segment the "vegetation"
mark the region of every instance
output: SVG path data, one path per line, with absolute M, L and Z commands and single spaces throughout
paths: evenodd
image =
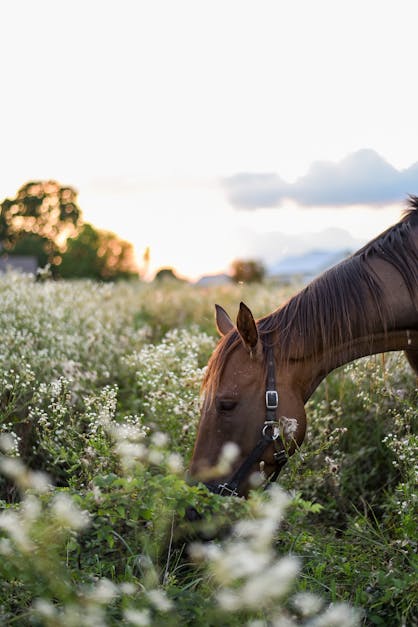
M 65 278 L 90 278 L 104 281 L 127 278 L 138 275 L 132 244 L 121 239 L 113 233 L 97 229 L 82 221 L 82 213 L 77 203 L 77 193 L 74 188 L 60 185 L 57 181 L 32 181 L 20 187 L 14 199 L 6 198 L 0 205 L 0 253 L 9 256 L 20 255 L 36 257 L 39 268 L 49 264 L 53 276 Z
M 260 261 L 256 260 L 236 259 L 231 266 L 231 276 L 233 280 L 238 283 L 261 282 L 265 275 L 265 269 L 263 265 Z
M 291 459 L 271 493 L 254 492 L 247 502 L 211 495 L 201 486 L 188 486 L 184 478 L 197 427 L 200 384 L 204 367 L 216 341 L 213 319 L 213 302 L 235 309 L 240 299 L 247 301 L 258 316 L 273 310 L 288 294 L 279 295 L 263 284 L 200 289 L 179 282 L 98 284 L 88 281 L 36 282 L 29 276 L 10 274 L 0 276 L 0 621 L 4 625 L 88 626 L 109 625 L 222 625 L 283 626 L 416 625 L 416 518 L 417 384 L 402 355 L 365 359 L 336 371 L 317 391 L 308 406 L 309 432 L 302 451 Z M 184 514 L 190 505 L 205 517 L 196 523 L 187 523 Z
M 83 224 L 80 228 L 77 236 L 68 239 L 58 269 L 59 276 L 63 278 L 87 278 L 104 281 L 119 279 L 127 279 L 138 276 L 135 259 L 133 245 L 119 238 L 111 232 L 97 229 L 89 224 Z

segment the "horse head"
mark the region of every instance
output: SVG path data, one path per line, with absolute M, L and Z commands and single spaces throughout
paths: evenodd
M 275 475 L 286 460 L 302 442 L 305 434 L 306 420 L 301 382 L 288 363 L 281 363 L 273 334 L 259 328 L 249 308 L 241 302 L 235 326 L 223 307 L 216 305 L 216 323 L 221 339 L 209 362 L 203 386 L 203 399 L 199 428 L 191 463 L 190 472 L 191 476 L 204 482 L 211 491 L 247 496 L 257 472 L 262 468 L 264 477 Z

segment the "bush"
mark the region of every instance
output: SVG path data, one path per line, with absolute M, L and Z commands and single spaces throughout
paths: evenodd
M 365 625 L 414 624 L 416 527 L 415 494 L 417 391 L 403 356 L 365 359 L 331 374 L 308 404 L 309 433 L 300 455 L 294 456 L 280 477 L 280 486 L 267 493 L 254 492 L 248 500 L 222 498 L 183 481 L 197 426 L 199 389 L 204 367 L 216 341 L 212 316 L 213 302 L 221 302 L 232 312 L 243 295 L 241 287 L 198 289 L 191 286 L 123 284 L 99 286 L 87 281 L 60 283 L 34 283 L 30 277 L 11 274 L 0 277 L 0 448 L 0 500 L 0 623 L 25 625 L 244 625 Z M 258 316 L 276 307 L 271 289 L 253 287 L 244 289 L 244 300 L 257 301 Z M 183 518 L 187 507 L 193 507 L 205 517 L 192 524 Z

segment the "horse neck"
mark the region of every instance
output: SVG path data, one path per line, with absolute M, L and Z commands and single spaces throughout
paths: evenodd
M 403 329 L 401 330 L 394 330 L 358 338 L 334 348 L 332 352 L 325 353 L 317 360 L 313 361 L 309 359 L 300 363 L 301 374 L 299 374 L 299 378 L 302 383 L 304 403 L 308 400 L 325 376 L 335 369 L 359 358 L 380 353 L 403 350 L 409 353 L 418 354 L 418 329 Z
M 396 268 L 379 257 L 370 257 L 362 268 L 359 258 L 354 258 L 336 267 L 299 295 L 298 308 L 294 307 L 295 324 L 288 324 L 287 353 L 294 366 L 295 378 L 303 383 L 303 395 L 305 402 L 327 374 L 338 367 L 364 356 L 390 351 L 418 351 L 418 289 L 412 293 Z M 354 284 L 350 283 L 351 274 L 358 279 Z M 350 264 L 356 264 L 354 273 Z

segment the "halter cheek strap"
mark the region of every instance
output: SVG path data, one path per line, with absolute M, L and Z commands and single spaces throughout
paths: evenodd
M 249 455 L 238 468 L 232 476 L 229 481 L 222 484 L 205 484 L 213 492 L 222 495 L 238 496 L 238 489 L 240 485 L 247 477 L 253 466 L 263 460 L 262 456 L 266 449 L 273 444 L 275 449 L 274 455 L 275 465 L 275 469 L 273 473 L 269 478 L 265 487 L 276 480 L 281 470 L 287 461 L 287 456 L 283 442 L 280 435 L 280 425 L 276 418 L 276 411 L 278 407 L 279 397 L 276 387 L 276 377 L 273 347 L 267 348 L 267 376 L 265 398 L 266 410 L 266 414 L 260 438 Z

